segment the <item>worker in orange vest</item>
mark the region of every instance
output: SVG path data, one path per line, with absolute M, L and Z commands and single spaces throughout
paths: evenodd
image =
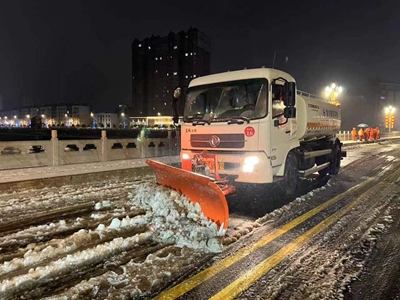
M 353 127 L 352 134 L 352 140 L 355 141 L 356 141 L 357 137 L 357 133 L 356 128 Z
M 376 139 L 380 139 L 380 132 L 379 127 L 377 127 L 375 128 L 376 132 Z
M 365 141 L 368 141 L 370 137 L 370 128 L 369 127 L 365 130 L 364 135 L 364 137 Z
M 360 128 L 358 132 L 359 139 L 361 142 L 364 138 L 364 132 L 362 128 Z
M 371 128 L 370 131 L 370 136 L 369 140 L 372 141 L 374 141 L 376 138 L 376 130 L 373 128 Z

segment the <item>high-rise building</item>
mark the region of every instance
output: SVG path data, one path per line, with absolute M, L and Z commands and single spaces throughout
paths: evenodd
M 178 33 L 170 32 L 167 36 L 161 37 L 157 36 L 153 36 L 140 41 L 135 39 L 132 45 L 132 101 L 133 109 L 132 116 L 138 117 L 143 116 L 147 116 L 172 115 L 171 103 L 172 99 L 172 93 L 175 87 L 179 86 L 185 88 L 193 78 L 210 74 L 210 38 L 196 28 L 191 28 L 187 31 L 182 31 Z M 182 115 L 183 111 L 184 101 L 179 101 L 178 106 L 178 113 Z

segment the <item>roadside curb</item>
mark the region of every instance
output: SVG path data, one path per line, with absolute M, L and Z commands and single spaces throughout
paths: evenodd
M 137 165 L 127 166 L 111 169 L 104 170 L 91 168 L 91 164 L 86 164 L 86 170 L 75 173 L 51 175 L 38 178 L 24 178 L 17 180 L 12 180 L 0 182 L 0 189 L 4 192 L 8 192 L 23 189 L 35 189 L 49 187 L 60 187 L 66 185 L 82 184 L 95 181 L 106 180 L 125 180 L 136 179 L 145 176 L 150 176 L 154 174 L 151 168 L 147 164 L 143 163 L 146 159 L 138 159 Z M 179 156 L 174 156 L 170 157 L 155 157 L 149 159 L 157 160 L 164 163 L 167 163 L 173 166 L 177 166 L 179 163 Z M 31 168 L 37 170 L 44 170 L 46 167 Z M 15 170 L 1 170 L 0 173 L 4 171 L 16 171 Z M 32 177 L 37 176 L 37 174 L 32 174 Z M 20 171 L 23 169 L 17 169 Z

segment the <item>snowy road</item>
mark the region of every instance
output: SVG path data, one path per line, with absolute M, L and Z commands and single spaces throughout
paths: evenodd
M 312 190 L 306 188 L 310 182 L 304 184 L 303 194 L 295 199 L 285 199 L 272 190 L 258 191 L 246 196 L 246 191 L 232 199 L 232 219 L 226 236 L 222 237 L 220 229 L 200 215 L 198 209 L 176 193 L 153 185 L 153 176 L 123 182 L 113 179 L 63 186 L 59 188 L 23 189 L 0 195 L 0 299 L 136 299 L 153 297 L 191 299 L 258 299 L 337 299 L 342 297 L 347 285 L 361 270 L 379 235 L 393 220 L 391 216 L 399 207 L 400 187 L 397 183 L 400 176 L 400 145 L 376 145 L 354 146 L 349 151 L 340 175 L 327 181 L 311 181 Z

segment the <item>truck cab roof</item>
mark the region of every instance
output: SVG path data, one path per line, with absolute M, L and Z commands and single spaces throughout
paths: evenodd
M 211 84 L 220 82 L 224 82 L 254 78 L 266 78 L 270 80 L 277 78 L 282 77 L 291 82 L 295 82 L 295 79 L 289 74 L 285 72 L 276 69 L 264 68 L 258 68 L 256 69 L 247 69 L 234 71 L 230 71 L 204 76 L 194 79 L 190 82 L 189 87 Z

